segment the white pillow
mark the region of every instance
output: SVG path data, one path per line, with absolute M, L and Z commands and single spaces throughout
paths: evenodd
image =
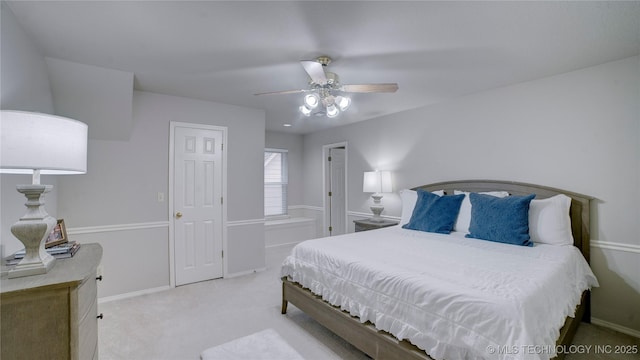
M 401 215 L 400 226 L 407 224 L 410 220 L 417 201 L 417 192 L 413 190 L 408 189 L 404 189 L 400 191 L 400 195 L 402 203 L 402 211 Z M 437 195 L 443 196 L 445 191 L 441 190 L 431 192 Z
M 469 229 L 471 217 L 471 208 L 472 206 L 469 197 L 469 192 L 454 190 L 454 195 L 464 194 L 465 196 L 462 202 L 456 223 L 454 226 L 454 231 L 466 233 L 469 233 Z M 493 191 L 489 192 L 480 192 L 480 194 L 484 194 L 493 196 L 500 197 L 500 198 L 509 196 L 509 193 L 505 191 Z
M 571 198 L 561 194 L 545 199 L 531 201 L 529 211 L 529 231 L 532 242 L 556 245 L 573 245 L 574 240 L 572 236 L 571 223 L 569 212 L 571 202 Z

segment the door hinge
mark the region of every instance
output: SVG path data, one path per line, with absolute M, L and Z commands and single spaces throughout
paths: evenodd
M 332 232 L 332 226 L 329 226 L 329 232 Z
M 332 161 L 332 157 L 330 155 L 328 158 L 328 161 Z
M 222 142 L 221 147 L 221 151 L 225 150 L 224 149 L 224 145 Z
M 330 196 L 332 196 L 332 192 L 330 191 L 328 194 L 328 196 L 332 197 Z
M 224 251 L 221 251 L 221 257 L 224 258 Z
M 223 197 L 221 197 L 221 206 L 223 203 Z

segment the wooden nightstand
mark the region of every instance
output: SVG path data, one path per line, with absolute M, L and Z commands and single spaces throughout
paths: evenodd
M 368 219 L 364 219 L 362 220 L 354 220 L 355 228 L 356 232 L 378 229 L 391 226 L 397 225 L 398 223 L 397 221 L 389 220 L 384 219 L 383 221 L 379 222 L 375 222 Z

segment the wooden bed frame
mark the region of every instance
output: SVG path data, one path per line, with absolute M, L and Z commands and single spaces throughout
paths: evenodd
M 431 359 L 425 352 L 405 340 L 400 341 L 387 332 L 378 330 L 369 322 L 363 324 L 355 317 L 324 301 L 318 296 L 287 278 L 283 276 L 282 299 L 282 314 L 286 314 L 287 306 L 289 302 L 313 318 L 321 324 L 374 359 L 419 359 L 426 360 Z M 564 194 L 572 198 L 570 212 L 571 222 L 574 244 L 581 252 L 588 263 L 590 259 L 590 202 L 592 198 L 584 195 L 548 187 L 524 183 L 486 180 L 471 180 L 469 181 L 453 181 L 436 183 L 417 187 L 428 191 L 444 190 L 446 194 L 453 194 L 454 190 L 473 192 L 496 191 L 507 191 L 513 195 L 523 195 L 535 193 L 537 199 L 543 199 L 559 194 Z M 581 319 L 586 322 L 590 322 L 590 296 L 589 291 L 584 291 L 581 302 L 578 306 L 574 318 L 568 317 L 560 331 L 560 335 L 557 341 L 557 345 L 570 345 Z M 559 358 L 564 357 L 562 353 Z

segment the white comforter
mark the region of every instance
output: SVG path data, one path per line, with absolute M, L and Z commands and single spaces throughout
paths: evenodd
M 407 339 L 435 359 L 547 359 L 555 355 L 555 342 L 566 317 L 572 315 L 583 291 L 599 284 L 577 247 L 541 245 L 524 247 L 466 238 L 459 234 L 443 235 L 391 227 L 383 229 L 305 241 L 297 245 L 283 263 L 281 276 L 288 276 L 325 300 L 360 318 L 361 322 L 369 321 L 400 339 Z

